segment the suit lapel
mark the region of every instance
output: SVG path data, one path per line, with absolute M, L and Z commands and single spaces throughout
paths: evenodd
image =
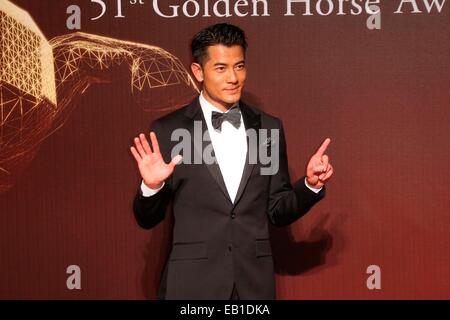
M 251 129 L 255 130 L 256 134 L 256 146 L 260 145 L 259 144 L 259 137 L 258 133 L 261 125 L 260 115 L 254 112 L 246 105 L 241 101 L 240 103 L 240 107 L 246 131 Z M 244 169 L 240 184 L 234 202 L 234 206 L 236 206 L 244 191 L 252 172 L 255 165 L 254 163 L 250 164 L 249 157 L 251 147 L 249 141 L 249 137 L 250 136 L 246 135 L 247 143 L 247 152 Z
M 190 124 L 188 129 L 190 132 L 192 138 L 195 151 L 200 159 L 203 159 L 203 152 L 208 145 L 211 144 L 211 141 L 205 141 L 203 138 L 204 133 L 208 132 L 209 135 L 208 129 L 198 98 L 197 98 L 186 108 L 185 115 L 191 119 Z M 223 193 L 230 203 L 232 203 L 230 198 L 222 175 L 218 164 L 216 161 L 211 164 L 207 164 L 202 160 L 202 165 L 206 165 L 207 169 L 218 185 Z M 195 126 L 200 126 L 201 123 L 201 140 L 195 136 Z M 198 136 L 198 129 L 197 134 Z M 213 152 L 214 155 L 214 149 Z
M 188 129 L 190 132 L 192 138 L 195 151 L 200 159 L 203 159 L 203 151 L 212 142 L 203 140 L 203 135 L 208 129 L 199 101 L 198 97 L 186 108 L 185 115 L 191 119 Z M 259 144 L 259 137 L 258 133 L 261 125 L 260 115 L 256 113 L 241 101 L 239 104 L 243 119 L 244 125 L 246 130 L 252 129 L 256 131 L 257 147 Z M 247 134 L 247 153 L 243 172 L 240 183 L 233 206 L 235 206 L 241 197 L 244 191 L 255 165 L 254 163 L 250 164 L 249 157 L 250 149 L 249 138 Z M 232 203 L 221 172 L 218 163 L 207 164 L 202 160 L 202 164 L 206 165 L 209 172 L 216 182 L 227 199 Z M 201 122 L 201 140 L 195 136 L 195 126 L 200 126 Z

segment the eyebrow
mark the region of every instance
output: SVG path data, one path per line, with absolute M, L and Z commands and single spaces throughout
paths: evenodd
M 215 66 L 227 66 L 227 64 L 219 62 L 218 62 L 213 65 Z M 242 60 L 240 61 L 234 64 L 236 65 L 240 64 L 245 63 L 245 60 Z

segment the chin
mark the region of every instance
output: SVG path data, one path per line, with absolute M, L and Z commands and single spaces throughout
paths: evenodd
M 241 96 L 240 94 L 235 94 L 237 95 L 233 95 L 227 99 L 225 101 L 230 104 L 234 104 L 238 102 L 240 100 Z

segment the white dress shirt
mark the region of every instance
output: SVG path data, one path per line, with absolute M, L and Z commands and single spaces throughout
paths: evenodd
M 212 111 L 222 112 L 203 97 L 203 91 L 199 98 L 200 104 L 208 129 L 215 156 L 224 180 L 230 199 L 234 202 L 241 180 L 244 170 L 247 151 L 247 141 L 245 128 L 241 113 L 241 122 L 239 127 L 235 128 L 232 124 L 227 121 L 223 121 L 220 133 L 213 128 L 211 117 Z M 142 181 L 141 186 L 142 195 L 147 197 L 156 194 L 164 185 L 157 189 L 148 188 Z M 322 188 L 313 188 L 308 185 L 305 177 L 305 185 L 317 194 Z
M 240 126 L 236 129 L 229 121 L 223 121 L 220 132 L 214 129 L 212 125 L 212 118 L 211 114 L 214 111 L 223 113 L 217 108 L 205 99 L 202 92 L 200 96 L 200 104 L 205 118 L 216 159 L 223 177 L 231 201 L 234 202 L 242 177 L 247 153 L 247 143 L 245 127 L 243 123 L 242 114 Z

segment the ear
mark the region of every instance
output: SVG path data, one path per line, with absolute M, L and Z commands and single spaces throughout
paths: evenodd
M 198 82 L 203 82 L 204 78 L 203 77 L 203 73 L 201 65 L 197 63 L 192 63 L 191 66 L 191 70 L 195 77 Z

